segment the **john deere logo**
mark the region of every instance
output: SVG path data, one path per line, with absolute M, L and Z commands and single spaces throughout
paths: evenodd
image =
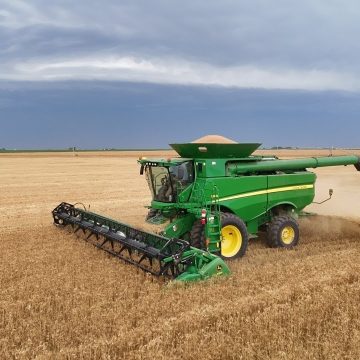
M 221 271 L 222 270 L 222 266 L 220 265 L 217 266 L 217 271 Z

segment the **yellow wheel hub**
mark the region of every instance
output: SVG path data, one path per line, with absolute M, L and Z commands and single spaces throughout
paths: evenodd
M 239 229 L 235 226 L 231 225 L 227 225 L 222 228 L 221 233 L 222 237 L 221 248 L 221 255 L 225 257 L 232 257 L 234 256 L 240 251 L 242 243 L 242 235 Z
M 294 241 L 295 237 L 295 232 L 294 228 L 290 226 L 285 226 L 281 233 L 281 239 L 284 244 L 289 245 Z

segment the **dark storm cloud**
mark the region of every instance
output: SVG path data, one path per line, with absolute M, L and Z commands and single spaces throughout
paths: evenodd
M 25 84 L 0 91 L 0 99 L 5 99 L 1 113 L 0 148 L 63 148 L 73 146 L 84 148 L 165 148 L 169 142 L 187 142 L 209 133 L 221 134 L 242 142 L 263 142 L 265 146 L 359 147 L 359 131 L 360 95 L 354 93 L 250 90 L 214 88 L 135 84 L 114 82 L 93 84 L 74 82 L 70 84 L 67 82 L 47 85 L 35 84 Z
M 22 80 L 91 79 L 109 79 L 106 69 L 111 69 L 115 80 L 120 80 L 246 87 L 356 90 L 360 89 L 359 72 L 359 62 L 360 48 L 356 36 L 360 31 L 360 4 L 355 1 L 304 1 L 300 2 L 280 0 L 275 3 L 266 1 L 161 1 L 69 1 L 65 0 L 53 2 L 42 0 L 23 1 L 17 0 L 1 0 L 0 5 L 0 58 L 2 69 L 0 76 L 4 79 Z M 147 66 L 139 68 L 136 64 L 145 62 Z M 309 78 L 305 84 L 301 83 L 303 78 Z
M 0 0 L 0 148 L 62 148 L 70 146 L 85 148 L 134 147 L 138 148 L 165 147 L 172 141 L 188 141 L 208 133 L 218 133 L 243 141 L 262 141 L 268 146 L 359 146 L 360 45 L 357 38 L 360 31 L 360 5 L 358 1 L 320 0 L 294 1 L 290 0 L 266 1 L 195 0 L 189 1 L 151 0 L 128 1 L 62 0 Z

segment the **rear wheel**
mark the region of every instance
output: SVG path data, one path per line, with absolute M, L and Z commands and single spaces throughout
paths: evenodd
M 299 240 L 299 226 L 297 222 L 293 217 L 287 215 L 275 217 L 271 222 L 268 227 L 267 236 L 267 240 L 270 247 L 279 248 L 291 248 L 297 245 Z
M 248 243 L 248 234 L 246 226 L 244 222 L 240 218 L 233 214 L 227 213 L 223 213 L 221 216 L 221 257 L 228 259 L 233 259 L 241 257 L 245 255 L 247 249 Z

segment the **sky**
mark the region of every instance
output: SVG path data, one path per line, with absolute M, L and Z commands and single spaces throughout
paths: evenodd
M 360 113 L 360 46 L 358 35 L 360 31 L 360 5 L 359 1 L 317 0 L 294 1 L 290 0 L 267 1 L 199 0 L 186 1 L 158 0 L 121 1 L 67 0 L 0 0 L 0 148 L 61 148 L 73 146 L 80 148 L 162 148 L 173 142 L 187 142 L 206 134 L 220 134 L 242 142 L 262 142 L 264 146 L 345 147 L 359 147 Z

